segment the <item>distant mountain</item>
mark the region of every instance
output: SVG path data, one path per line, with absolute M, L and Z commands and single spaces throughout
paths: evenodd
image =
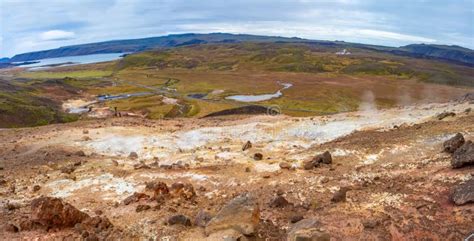
M 77 45 L 62 47 L 55 49 L 19 54 L 10 59 L 11 62 L 18 62 L 35 60 L 49 58 L 106 53 L 118 53 L 137 52 L 157 48 L 169 48 L 189 45 L 215 43 L 257 42 L 292 43 L 302 43 L 328 45 L 344 47 L 355 47 L 387 52 L 397 55 L 401 55 L 422 58 L 430 58 L 448 61 L 471 66 L 474 66 L 474 51 L 470 49 L 454 46 L 415 44 L 405 46 L 397 48 L 362 44 L 350 43 L 339 41 L 323 41 L 294 38 L 240 34 L 214 33 L 205 34 L 181 34 L 138 39 L 122 40 L 118 40 Z
M 474 64 L 474 51 L 470 49 L 457 46 L 437 45 L 415 44 L 399 47 L 400 51 L 405 51 L 416 56 L 413 57 L 428 57 L 432 58 L 448 60 L 452 60 L 464 63 Z
M 10 63 L 10 59 L 8 58 L 0 58 L 0 64 L 3 63 Z

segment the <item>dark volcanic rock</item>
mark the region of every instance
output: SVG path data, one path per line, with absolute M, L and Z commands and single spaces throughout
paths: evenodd
M 310 160 L 308 160 L 303 163 L 303 167 L 305 170 L 309 170 L 313 168 L 317 167 L 321 164 L 332 164 L 332 157 L 329 151 L 325 151 L 325 152 L 316 156 Z
M 452 198 L 452 199 L 456 205 L 461 205 L 474 202 L 474 179 L 472 179 L 456 187 L 453 193 Z
M 251 148 L 252 148 L 252 143 L 249 141 L 247 141 L 242 148 L 242 151 L 245 151 Z
M 260 153 L 255 153 L 253 159 L 254 157 L 254 160 L 258 161 L 263 159 L 263 155 Z
M 80 211 L 71 205 L 65 202 L 58 198 L 46 197 L 39 197 L 41 198 L 34 199 L 31 204 L 31 219 L 36 222 L 41 224 L 47 227 L 73 227 L 77 223 L 79 223 L 88 218 L 90 216 Z
M 173 225 L 180 224 L 186 226 L 191 226 L 191 222 L 189 218 L 183 215 L 182 216 L 181 214 L 172 216 L 168 219 L 168 223 L 169 225 Z
M 138 154 L 135 152 L 130 152 L 129 157 L 131 159 L 137 159 L 138 158 Z
M 448 117 L 454 117 L 456 114 L 453 112 L 444 112 L 436 116 L 438 120 L 442 120 Z
M 471 142 L 473 141 L 467 141 L 460 147 L 454 152 L 453 157 L 451 164 L 453 168 L 460 168 L 464 166 L 473 165 L 474 165 L 474 143 Z
M 457 133 L 455 136 L 448 140 L 443 143 L 444 151 L 449 153 L 453 153 L 466 142 L 462 134 L 461 133 Z

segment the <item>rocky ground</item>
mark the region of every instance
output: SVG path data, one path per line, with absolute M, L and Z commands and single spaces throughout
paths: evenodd
M 463 101 L 397 108 L 380 111 L 369 109 L 358 112 L 309 118 L 298 118 L 283 116 L 260 116 L 150 121 L 136 118 L 114 118 L 32 128 L 0 130 L 0 238 L 6 240 L 24 239 L 47 240 L 58 239 L 115 240 L 391 240 L 463 240 L 474 232 L 474 143 L 474 115 L 470 110 L 474 105 L 470 99 Z

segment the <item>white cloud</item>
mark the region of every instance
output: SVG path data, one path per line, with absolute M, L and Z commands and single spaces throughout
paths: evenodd
M 40 34 L 40 39 L 43 40 L 48 41 L 67 40 L 72 39 L 75 37 L 75 33 L 74 32 L 59 30 L 49 30 L 51 31 L 47 31 Z

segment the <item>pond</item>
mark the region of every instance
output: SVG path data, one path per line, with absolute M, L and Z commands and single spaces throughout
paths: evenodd
M 34 61 L 30 64 L 21 65 L 21 67 L 25 67 L 31 70 L 40 70 L 50 68 L 52 67 L 65 66 L 84 64 L 88 64 L 95 63 L 111 61 L 121 58 L 125 53 L 109 53 L 107 54 L 96 54 L 76 56 L 70 56 L 54 58 L 50 58 L 37 60 Z
M 281 97 L 283 95 L 282 91 L 289 88 L 293 86 L 291 83 L 282 83 L 278 83 L 283 86 L 283 88 L 272 94 L 251 95 L 239 95 L 229 96 L 225 98 L 227 99 L 242 102 L 257 102 L 269 100 L 275 98 Z

